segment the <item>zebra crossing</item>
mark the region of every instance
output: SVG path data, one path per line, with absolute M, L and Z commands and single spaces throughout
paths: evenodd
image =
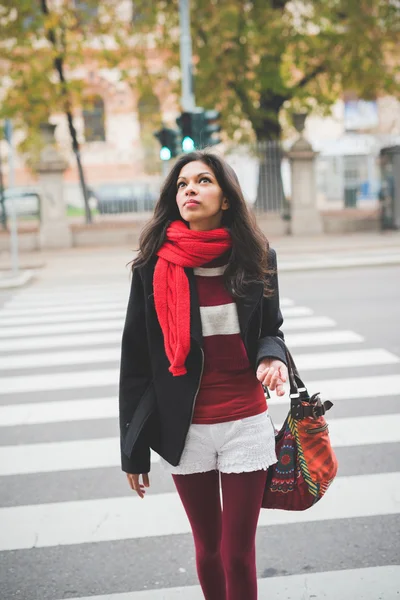
M 109 286 L 100 283 L 71 287 L 39 285 L 25 290 L 6 300 L 0 310 L 0 576 L 3 600 L 60 600 L 67 597 L 82 600 L 198 600 L 203 597 L 197 582 L 190 527 L 171 480 L 161 469 L 158 454 L 152 453 L 151 486 L 144 500 L 132 495 L 120 470 L 117 416 L 117 386 L 121 336 L 128 292 L 127 286 L 120 283 Z M 300 513 L 261 511 L 257 536 L 257 559 L 260 598 L 301 599 L 393 600 L 400 596 L 400 569 L 388 552 L 399 539 L 400 475 L 398 464 L 400 437 L 400 357 L 382 347 L 371 347 L 359 332 L 341 328 L 334 319 L 313 307 L 297 305 L 294 299 L 282 299 L 285 337 L 311 393 L 317 391 L 336 404 L 328 416 L 332 441 L 339 459 L 339 474 L 325 498 L 311 510 Z M 288 410 L 288 398 L 271 394 L 270 413 L 278 428 Z

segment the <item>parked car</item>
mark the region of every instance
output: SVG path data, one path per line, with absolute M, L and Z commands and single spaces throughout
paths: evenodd
M 7 218 L 10 218 L 12 209 L 12 203 L 14 204 L 17 216 L 33 216 L 39 218 L 40 216 L 40 195 L 37 189 L 28 187 L 14 187 L 9 189 L 4 190 L 3 194 L 4 198 L 4 205 Z
M 158 198 L 158 193 L 148 182 L 128 182 L 126 183 L 109 183 L 96 186 L 94 190 L 94 195 L 97 199 L 97 206 L 99 213 L 104 214 L 149 211 L 153 210 L 155 204 Z

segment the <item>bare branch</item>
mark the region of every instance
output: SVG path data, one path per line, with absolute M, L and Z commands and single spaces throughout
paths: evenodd
M 296 85 L 289 89 L 294 90 L 305 87 L 307 84 L 320 74 L 327 70 L 327 66 L 325 63 L 321 63 L 321 64 L 314 68 L 315 69 L 308 74 L 303 77 Z

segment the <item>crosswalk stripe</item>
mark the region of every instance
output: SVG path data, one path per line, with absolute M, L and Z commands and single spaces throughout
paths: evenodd
M 364 338 L 360 335 L 352 331 L 346 330 L 328 330 L 328 331 L 305 333 L 294 333 L 285 335 L 286 342 L 289 348 L 336 345 L 351 343 L 359 343 L 364 341 Z
M 37 316 L 57 314 L 64 314 L 69 311 L 74 314 L 78 314 L 84 312 L 106 311 L 111 310 L 126 310 L 127 302 L 106 302 L 108 301 L 89 305 L 79 304 L 72 306 L 70 304 L 66 305 L 42 307 L 35 307 L 11 309 L 3 308 L 0 312 L 1 317 L 31 317 L 32 321 L 35 321 Z
M 125 280 L 121 279 L 117 281 L 114 281 L 109 285 L 103 283 L 77 284 L 78 285 L 61 286 L 53 284 L 49 285 L 39 285 L 22 290 L 15 298 L 30 297 L 46 297 L 49 295 L 59 295 L 72 294 L 76 291 L 80 293 L 97 293 L 99 294 L 113 290 L 125 289 L 128 284 L 129 286 L 130 278 L 130 273 L 127 273 Z
M 138 538 L 183 534 L 190 533 L 189 523 L 177 493 L 152 494 L 148 493 L 145 499 L 141 499 L 132 495 L 125 497 L 52 503 L 0 508 L 0 515 L 0 551 L 79 544 Z M 293 512 L 262 510 L 258 523 L 261 527 L 330 520 L 378 516 L 398 513 L 400 508 L 400 473 L 391 473 L 341 477 L 336 478 L 325 497 L 308 511 L 300 512 Z
M 101 370 L 43 374 L 37 375 L 31 375 L 2 378 L 1 382 L 0 395 L 4 395 L 12 393 L 34 392 L 48 390 L 73 389 L 96 387 L 111 385 L 117 385 L 119 376 L 118 369 L 109 369 L 105 370 Z
M 59 313 L 43 314 L 18 315 L 14 316 L 0 312 L 0 327 L 8 326 L 34 325 L 52 323 L 76 322 L 115 319 L 123 319 L 126 314 L 126 308 L 125 306 L 120 309 L 114 309 L 108 308 L 102 311 L 98 310 L 92 312 L 92 307 L 88 306 L 86 312 L 70 311 L 61 306 Z M 305 307 L 299 307 L 295 308 L 287 308 L 284 313 L 284 317 L 302 317 L 312 315 L 313 311 Z
M 341 368 L 360 366 L 365 366 L 389 364 L 395 364 L 400 362 L 400 358 L 387 350 L 378 348 L 378 349 L 353 350 L 349 351 L 331 352 L 321 352 L 317 354 L 296 354 L 296 363 L 300 371 L 336 368 L 343 367 Z
M 46 349 L 55 348 L 62 348 L 99 345 L 105 344 L 116 343 L 120 344 L 121 340 L 121 332 L 106 331 L 102 332 L 87 333 L 83 336 L 79 334 L 32 337 L 27 338 L 21 337 L 14 339 L 7 338 L 1 341 L 0 354 L 17 351 Z M 291 348 L 334 345 L 352 343 L 358 343 L 364 341 L 363 337 L 351 331 L 335 331 L 329 330 L 321 332 L 287 334 L 285 338 L 290 349 Z
M 9 338 L 1 341 L 0 350 L 0 356 L 2 352 L 12 352 L 28 350 L 34 350 L 56 348 L 65 348 L 86 346 L 90 347 L 97 345 L 116 343 L 120 344 L 121 340 L 122 330 L 119 331 L 85 332 L 84 335 L 79 334 L 47 336 L 41 337 L 31 337 L 27 338 L 21 337 L 14 339 Z
M 85 292 L 80 289 L 74 291 L 68 290 L 56 294 L 46 293 L 32 297 L 25 294 L 15 297 L 7 301 L 4 306 L 6 310 L 11 309 L 28 309 L 33 308 L 40 309 L 44 309 L 51 306 L 58 307 L 62 306 L 67 307 L 77 307 L 94 303 L 98 304 L 121 302 L 125 301 L 125 306 L 129 292 L 129 283 L 127 286 L 116 289 L 111 287 L 101 293 L 89 292 Z M 291 307 L 294 306 L 294 301 L 287 298 L 280 299 L 281 308 Z
M 88 305 L 82 304 L 72 305 L 61 305 L 42 307 L 16 308 L 12 309 L 4 308 L 0 311 L 1 320 L 7 325 L 12 324 L 10 317 L 31 319 L 25 323 L 33 322 L 38 322 L 37 317 L 46 317 L 52 315 L 64 315 L 69 312 L 75 316 L 81 313 L 90 314 L 97 311 L 106 313 L 106 311 L 121 311 L 126 312 L 127 302 L 109 302 L 105 301 Z M 313 312 L 311 308 L 301 307 L 287 307 L 284 311 L 284 315 L 288 317 L 312 316 Z
M 9 356 L 0 357 L 0 370 L 27 369 L 42 367 L 49 367 L 74 365 L 91 364 L 113 362 L 119 361 L 121 352 L 119 346 L 102 349 L 94 348 L 86 351 L 72 350 L 70 351 L 22 355 L 18 354 Z
M 285 332 L 289 331 L 306 329 L 311 329 L 327 327 L 332 327 L 336 325 L 336 322 L 332 319 L 328 317 L 321 316 L 319 317 L 289 318 L 284 321 L 284 328 Z
M 79 399 L 60 401 L 42 402 L 0 405 L 0 427 L 4 427 L 35 424 L 112 418 L 117 416 L 117 397 L 104 397 L 103 398 Z M 338 382 L 334 380 L 321 380 L 308 383 L 310 393 L 314 390 L 321 392 L 324 398 L 334 401 L 341 400 L 348 401 L 359 398 L 371 398 L 376 396 L 376 389 L 382 390 L 382 394 L 392 396 L 400 395 L 400 376 L 396 375 L 343 379 Z M 273 391 L 268 405 L 278 405 L 289 404 L 288 394 L 282 397 L 277 397 Z
M 0 476 L 29 474 L 47 472 L 103 468 L 120 465 L 120 455 L 118 437 L 89 440 L 83 440 L 7 446 L 0 446 Z M 400 442 L 400 414 L 363 416 L 357 418 L 357 427 L 354 428 L 354 418 L 329 419 L 329 425 L 331 443 L 335 448 Z M 159 457 L 156 453 L 152 453 L 152 462 L 159 462 Z M 274 424 L 279 429 L 280 425 Z
M 79 322 L 76 318 L 76 322 L 68 323 L 59 323 L 14 327 L 13 326 L 0 328 L 0 338 L 13 338 L 19 336 L 23 337 L 35 335 L 41 335 L 91 331 L 120 330 L 124 323 L 124 319 L 109 321 L 103 321 Z M 333 320 L 327 317 L 305 317 L 301 318 L 286 319 L 285 324 L 285 330 L 289 331 L 292 330 L 325 327 L 332 327 L 336 324 Z
M 312 393 L 320 392 L 323 397 L 332 401 L 349 399 L 382 397 L 387 396 L 397 396 L 400 392 L 400 375 L 397 374 L 393 375 L 388 375 L 364 377 L 344 378 L 306 382 L 309 392 Z M 273 403 L 280 404 L 284 397 L 276 397 L 274 393 L 274 399 Z
M 46 423 L 79 421 L 112 418 L 117 416 L 118 403 L 116 398 L 112 398 L 79 399 L 63 401 L 45 402 L 39 402 L 23 404 L 0 405 L 0 427 L 10 427 L 22 425 L 42 424 Z
M 0 329 L 0 338 L 10 338 L 32 336 L 44 334 L 43 335 L 84 332 L 94 332 L 114 330 L 122 331 L 124 320 L 105 321 L 81 322 L 57 324 L 58 323 L 36 326 L 9 327 Z
M 0 369 L 4 370 L 27 369 L 42 367 L 48 367 L 89 364 L 115 362 L 120 362 L 120 346 L 111 348 L 101 349 L 93 349 L 82 351 L 57 352 L 37 354 L 0 356 Z M 338 368 L 347 368 L 358 366 L 393 364 L 400 362 L 400 358 L 385 349 L 367 349 L 365 350 L 358 350 L 312 354 L 298 354 L 295 359 L 298 366 L 302 371 L 310 370 Z
M 400 565 L 329 571 L 314 573 L 306 573 L 295 575 L 258 578 L 258 592 L 260 598 L 298 598 L 302 600 L 316 599 L 325 600 L 367 600 L 375 599 L 384 600 L 392 600 L 399 595 L 400 587 Z M 199 585 L 147 590 L 77 598 L 74 600 L 204 600 L 204 596 Z
M 41 315 L 37 315 L 17 317 L 0 317 L 0 327 L 9 326 L 35 325 L 51 323 L 72 323 L 84 321 L 91 321 L 113 319 L 124 319 L 127 310 L 111 310 L 81 313 L 67 312 L 64 309 L 63 313 L 57 314 Z
M 307 307 L 299 306 L 297 307 L 291 307 L 283 308 L 283 314 L 284 318 L 304 317 L 313 315 L 313 310 Z
M 0 396 L 14 393 L 33 392 L 50 390 L 90 388 L 117 384 L 119 376 L 118 369 L 103 369 L 103 370 L 56 373 L 10 377 L 5 377 L 1 379 Z M 400 394 L 400 375 L 383 375 L 381 376 L 346 378 L 306 382 L 310 393 L 320 392 L 323 396 L 332 400 L 339 399 L 366 398 L 388 395 L 392 396 Z M 272 391 L 270 403 L 281 404 L 287 402 L 287 396 L 277 397 Z
M 94 303 L 97 304 L 116 302 L 127 302 L 129 290 L 127 287 L 126 290 L 113 292 L 112 289 L 100 295 L 96 294 L 83 294 L 79 291 L 73 294 L 58 295 L 54 297 L 47 295 L 42 298 L 30 298 L 23 296 L 9 301 L 4 304 L 5 309 L 27 309 L 31 308 L 44 309 L 48 307 L 58 307 L 73 308 L 79 306 L 89 306 Z

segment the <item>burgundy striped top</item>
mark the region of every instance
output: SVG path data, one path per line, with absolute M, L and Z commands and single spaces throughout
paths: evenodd
M 200 309 L 203 336 L 204 368 L 200 387 L 197 397 L 192 422 L 196 424 L 208 424 L 232 421 L 259 414 L 265 411 L 267 407 L 263 389 L 250 364 L 240 332 L 236 302 L 224 287 L 222 275 L 226 267 L 227 253 L 202 267 L 194 269 Z

